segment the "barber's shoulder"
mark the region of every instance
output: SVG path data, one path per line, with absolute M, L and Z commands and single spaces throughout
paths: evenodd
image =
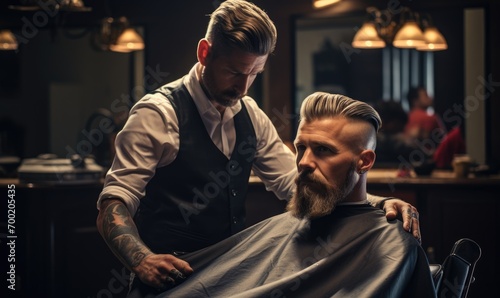
M 247 108 L 248 109 L 256 110 L 260 110 L 260 108 L 257 103 L 252 97 L 248 96 L 245 96 L 241 99 Z
M 170 102 L 164 94 L 160 93 L 149 93 L 145 95 L 142 98 L 134 104 L 134 106 L 149 105 L 162 105 L 166 104 L 170 105 Z
M 161 114 L 165 114 L 170 115 L 173 111 L 173 107 L 171 103 L 163 94 L 157 93 L 149 93 L 144 96 L 138 101 L 135 103 L 131 109 L 131 113 L 136 112 L 142 109 L 152 109 L 157 111 Z
M 242 102 L 244 103 L 251 118 L 255 125 L 259 126 L 263 124 L 269 124 L 270 120 L 270 118 L 261 108 L 258 104 L 252 97 L 246 96 L 242 98 Z M 266 127 L 268 126 L 263 126 Z

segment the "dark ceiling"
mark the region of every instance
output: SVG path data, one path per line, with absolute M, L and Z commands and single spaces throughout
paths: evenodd
M 186 11 L 186 7 L 192 7 L 192 5 L 201 5 L 200 1 L 211 1 L 214 3 L 222 2 L 219 0 L 183 0 L 169 1 L 147 0 L 138 1 L 136 0 L 83 0 L 85 6 L 91 8 L 90 12 L 54 11 L 41 7 L 37 10 L 33 11 L 22 11 L 10 9 L 9 6 L 15 6 L 19 7 L 28 6 L 41 6 L 36 3 L 42 3 L 42 7 L 48 7 L 50 3 L 60 2 L 63 0 L 2 0 L 0 6 L 0 28 L 11 28 L 13 29 L 22 27 L 26 21 L 45 23 L 51 24 L 56 23 L 70 26 L 93 25 L 99 24 L 102 19 L 106 17 L 117 17 L 126 15 L 133 24 L 139 25 L 144 22 L 149 18 L 162 17 L 162 13 L 168 10 L 173 10 Z M 410 6 L 415 9 L 422 7 L 428 8 L 486 6 L 489 0 L 421 0 L 417 1 L 413 0 L 385 0 L 381 1 L 377 0 L 349 0 L 353 7 L 360 7 L 375 6 L 379 8 L 386 8 L 391 5 L 401 5 Z M 311 2 L 311 0 L 268 0 L 266 1 L 258 1 L 261 6 L 266 7 L 303 4 Z M 319 11 L 317 13 L 329 14 L 329 10 L 334 10 L 335 6 Z
M 139 24 L 146 21 L 146 18 L 157 15 L 158 16 L 167 9 L 178 9 L 179 6 L 186 5 L 188 1 L 145 1 L 123 0 L 84 0 L 85 7 L 91 8 L 91 11 L 85 12 L 58 10 L 56 12 L 50 4 L 62 1 L 60 0 L 2 0 L 0 6 L 0 28 L 10 28 L 15 29 L 23 26 L 28 21 L 36 24 L 36 22 L 43 23 L 73 26 L 90 25 L 97 25 L 104 17 L 117 17 L 126 15 L 133 24 Z M 29 10 L 29 8 L 38 8 L 35 10 Z M 19 9 L 10 8 L 15 7 Z

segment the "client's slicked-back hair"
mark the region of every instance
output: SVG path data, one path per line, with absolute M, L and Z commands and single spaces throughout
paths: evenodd
M 300 112 L 300 121 L 309 121 L 329 117 L 341 116 L 352 119 L 362 120 L 372 124 L 377 133 L 382 124 L 381 119 L 377 111 L 373 107 L 366 103 L 338 94 L 333 94 L 322 92 L 315 92 L 304 99 Z

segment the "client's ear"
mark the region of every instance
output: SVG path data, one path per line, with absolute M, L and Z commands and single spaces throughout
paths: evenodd
M 363 150 L 360 154 L 359 159 L 357 165 L 357 171 L 360 175 L 365 173 L 373 167 L 375 161 L 376 155 L 374 151 L 372 150 L 366 149 L 368 150 Z

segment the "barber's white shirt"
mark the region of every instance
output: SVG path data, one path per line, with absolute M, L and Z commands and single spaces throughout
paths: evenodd
M 97 204 L 98 209 L 102 199 L 108 197 L 118 197 L 123 199 L 133 216 L 145 194 L 145 187 L 155 173 L 156 168 L 163 167 L 174 161 L 178 153 L 179 145 L 179 130 L 178 121 L 174 109 L 169 101 L 159 94 L 148 94 L 135 104 L 131 110 L 127 122 L 115 141 L 116 154 L 112 165 L 106 176 L 103 190 L 100 195 Z M 257 143 L 253 172 L 262 180 L 268 190 L 272 191 L 281 199 L 290 199 L 294 187 L 294 179 L 296 175 L 295 157 L 290 150 L 281 140 L 273 124 L 252 98 L 244 97 L 243 99 L 254 127 Z M 216 146 L 229 158 L 235 147 L 236 135 L 233 118 L 241 109 L 241 102 L 226 109 L 222 118 L 220 114 L 204 93 L 199 83 L 199 75 L 201 66 L 198 62 L 190 71 L 188 75 L 183 78 L 183 82 L 194 101 L 209 135 Z M 200 148 L 200 154 L 203 154 L 203 148 Z

